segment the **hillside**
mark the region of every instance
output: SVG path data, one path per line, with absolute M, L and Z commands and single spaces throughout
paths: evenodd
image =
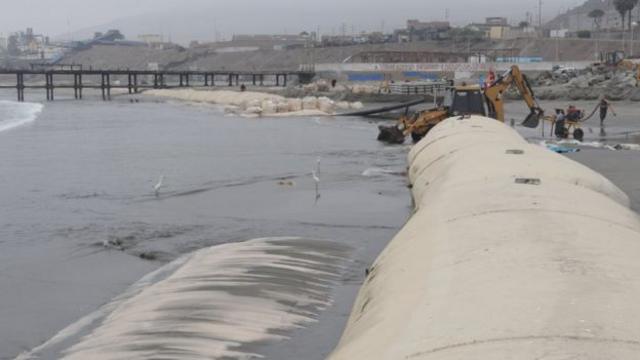
M 621 19 L 613 4 L 613 0 L 588 0 L 582 5 L 572 8 L 566 12 L 557 16 L 544 26 L 549 29 L 569 29 L 570 31 L 587 30 L 592 30 L 596 28 L 593 20 L 587 16 L 592 10 L 599 9 L 604 11 L 605 15 L 600 22 L 601 29 L 616 29 L 620 27 Z
M 466 52 L 468 44 L 464 43 L 438 42 L 419 42 L 406 44 L 365 45 L 311 49 L 275 50 L 261 50 L 246 52 L 226 52 L 220 50 L 220 45 L 212 45 L 186 49 L 175 48 L 164 50 L 158 50 L 146 47 L 139 47 L 108 45 L 100 45 L 68 55 L 62 62 L 80 64 L 86 67 L 113 69 L 121 68 L 148 69 L 150 63 L 157 63 L 161 69 L 199 69 L 220 70 L 237 69 L 258 70 L 262 69 L 295 70 L 302 64 L 321 63 L 339 63 L 360 52 L 367 51 L 423 51 L 446 52 Z M 516 49 L 514 56 L 541 57 L 547 61 L 574 61 L 595 60 L 597 51 L 612 51 L 620 48 L 620 41 L 599 41 L 575 39 L 519 39 L 492 42 L 488 41 L 469 45 L 472 53 L 504 49 Z M 636 44 L 636 53 L 640 53 L 640 45 Z

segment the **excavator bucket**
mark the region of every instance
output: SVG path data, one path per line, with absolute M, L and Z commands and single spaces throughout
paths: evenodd
M 380 125 L 379 128 L 378 142 L 379 141 L 392 144 L 400 144 L 404 143 L 405 139 L 405 135 L 402 130 L 401 130 L 396 126 L 384 126 Z
M 527 117 L 526 117 L 522 124 L 522 126 L 529 128 L 537 128 L 544 113 L 532 111 Z

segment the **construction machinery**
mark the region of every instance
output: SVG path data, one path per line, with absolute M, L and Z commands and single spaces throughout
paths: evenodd
M 514 65 L 505 73 L 483 88 L 479 85 L 469 86 L 456 86 L 451 89 L 449 98 L 444 102 L 446 103 L 435 108 L 419 112 L 411 116 L 406 115 L 401 117 L 396 126 L 380 126 L 378 140 L 391 143 L 403 143 L 406 136 L 410 135 L 415 143 L 421 139 L 436 125 L 447 118 L 455 116 L 476 115 L 487 116 L 495 119 L 504 122 L 504 104 L 503 99 L 507 90 L 513 86 L 517 89 L 531 111 L 521 125 L 535 129 L 544 115 L 544 111 L 539 106 L 526 76 L 522 74 L 518 66 Z
M 627 58 L 624 51 L 619 50 L 617 51 L 600 53 L 600 62 L 594 65 L 604 65 L 610 68 L 613 68 L 617 70 L 627 71 L 631 71 L 635 72 L 636 86 L 640 86 L 640 65 L 637 63 Z

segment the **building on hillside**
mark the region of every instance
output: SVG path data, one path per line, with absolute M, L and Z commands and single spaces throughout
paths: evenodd
M 485 24 L 491 27 L 492 26 L 508 26 L 508 19 L 505 17 L 489 17 L 485 18 Z
M 164 38 L 162 35 L 158 34 L 140 34 L 142 35 L 138 35 L 138 40 L 145 43 L 150 46 L 157 44 L 165 43 L 164 42 Z
M 345 62 L 358 63 L 440 63 L 465 62 L 467 57 L 466 53 L 435 51 L 387 51 L 382 50 L 378 51 L 364 51 L 356 54 L 348 58 Z
M 6 50 L 9 56 L 15 57 L 24 60 L 49 60 L 60 57 L 65 50 L 63 47 L 56 45 L 50 43 L 49 37 L 44 35 L 35 33 L 33 28 L 27 28 L 26 31 L 22 31 L 13 33 L 6 38 L 0 38 L 0 48 Z
M 448 34 L 451 29 L 450 23 L 447 21 L 439 21 L 423 22 L 413 19 L 407 21 L 406 31 L 408 32 L 410 39 L 409 41 L 443 40 L 448 38 Z
M 283 49 L 305 47 L 313 47 L 317 41 L 317 34 L 314 32 L 302 32 L 299 34 L 294 35 L 286 34 L 240 34 L 233 35 L 232 39 L 227 45 L 235 47 L 258 47 L 262 49 Z
M 567 37 L 569 33 L 569 29 L 560 29 L 558 30 L 550 30 L 549 33 L 549 37 L 552 38 L 565 38 Z
M 354 35 L 323 35 L 321 41 L 321 45 L 325 47 L 334 46 L 345 46 L 365 44 L 380 44 L 387 43 L 392 41 L 392 35 L 386 35 L 381 32 L 373 32 L 371 33 L 362 33 Z

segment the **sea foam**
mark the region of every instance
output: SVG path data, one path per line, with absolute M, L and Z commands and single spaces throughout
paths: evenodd
M 24 103 L 0 100 L 0 133 L 31 122 L 37 119 L 43 108 L 43 105 L 39 103 Z

